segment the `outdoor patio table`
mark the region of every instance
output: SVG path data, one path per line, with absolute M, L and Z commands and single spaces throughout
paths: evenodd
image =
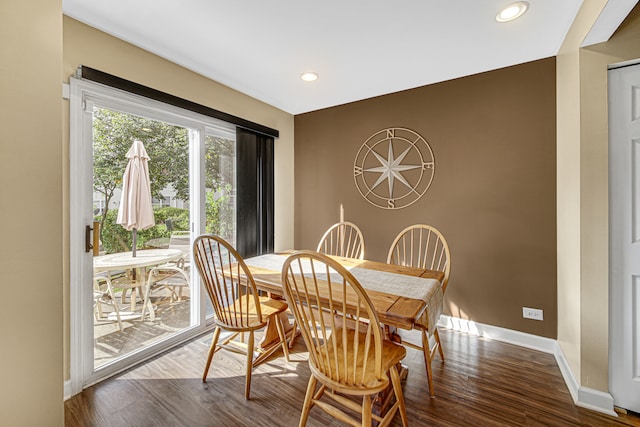
M 131 251 L 98 256 L 93 258 L 94 273 L 106 272 L 110 275 L 112 271 L 131 270 L 138 269 L 137 275 L 138 279 L 126 287 L 131 287 L 131 311 L 135 311 L 136 301 L 135 289 L 140 287 L 147 286 L 146 273 L 146 268 L 152 266 L 160 265 L 180 259 L 183 255 L 182 251 L 178 249 L 150 249 L 146 250 L 138 250 L 134 258 Z M 153 308 L 149 301 L 143 301 L 152 316 L 154 312 Z

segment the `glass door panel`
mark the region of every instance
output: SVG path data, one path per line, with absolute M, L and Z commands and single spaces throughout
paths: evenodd
M 189 129 L 162 121 L 101 107 L 93 106 L 93 217 L 100 227 L 99 255 L 94 257 L 94 314 L 93 318 L 94 370 L 169 338 L 193 325 L 189 272 L 190 244 L 190 173 L 189 169 L 190 137 Z M 153 223 L 134 231 L 120 223 L 128 217 L 118 213 L 123 201 L 127 200 L 129 206 L 134 205 L 135 194 L 143 194 L 145 184 L 152 199 L 145 202 L 152 206 Z M 127 154 L 136 140 L 141 141 L 148 156 L 147 162 L 149 183 L 134 184 L 132 192 L 124 192 L 123 179 L 129 160 Z M 136 257 L 132 253 L 135 245 Z
M 236 243 L 236 149 L 235 135 L 227 131 L 208 129 L 205 138 L 205 229 L 206 233 L 219 235 L 235 247 Z M 206 297 L 205 308 L 207 317 L 213 316 L 213 308 L 210 301 Z

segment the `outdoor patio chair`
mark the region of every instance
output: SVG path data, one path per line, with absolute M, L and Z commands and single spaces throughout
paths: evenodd
M 119 307 L 114 295 L 111 278 L 104 276 L 95 276 L 93 279 L 93 285 L 94 315 L 97 321 L 105 320 L 105 316 L 109 320 L 114 316 L 118 324 L 119 330 L 123 331 L 122 321 Z M 113 311 L 106 316 L 104 314 L 102 307 L 104 305 L 112 307 Z
M 183 256 L 176 261 L 172 262 L 153 268 L 148 274 L 147 285 L 145 293 L 145 301 L 152 296 L 151 294 L 157 290 L 166 289 L 170 291 L 170 303 L 183 300 L 183 289 L 189 290 L 190 284 L 189 274 L 191 254 L 190 231 L 176 231 L 171 234 L 168 249 L 178 249 L 183 252 Z M 143 307 L 143 317 L 145 311 Z
M 141 316 L 143 321 L 147 308 L 149 311 L 151 321 L 155 320 L 155 313 L 151 299 L 152 293 L 160 289 L 165 289 L 170 292 L 169 297 L 170 303 L 182 300 L 182 292 L 183 288 L 189 289 L 190 285 L 190 281 L 188 273 L 181 268 L 176 266 L 167 265 L 153 268 L 148 272 L 147 284 L 145 290 L 143 306 Z

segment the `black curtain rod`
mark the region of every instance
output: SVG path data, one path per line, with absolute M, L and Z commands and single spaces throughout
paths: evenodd
M 279 131 L 211 108 L 152 88 L 85 66 L 82 65 L 78 67 L 78 73 L 79 77 L 132 93 L 171 105 L 201 114 L 218 119 L 248 130 L 276 138 L 279 138 Z

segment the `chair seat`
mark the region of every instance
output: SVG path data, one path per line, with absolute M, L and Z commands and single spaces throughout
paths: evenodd
M 182 286 L 183 287 L 189 287 L 189 283 L 186 279 L 187 272 L 183 270 L 183 272 L 179 271 L 179 267 L 165 267 L 161 266 L 157 267 L 153 270 L 153 281 L 154 285 L 176 287 Z
M 288 307 L 287 303 L 283 300 L 279 300 L 264 296 L 260 296 L 258 297 L 263 317 L 270 317 L 274 315 L 285 311 Z
M 366 366 L 370 368 L 365 370 L 362 391 L 370 391 L 386 387 L 388 383 L 388 378 L 384 381 L 380 381 L 376 376 L 374 360 L 375 354 L 373 340 L 371 340 L 369 353 L 366 355 L 367 359 Z M 393 366 L 400 362 L 406 355 L 406 349 L 402 346 L 387 340 L 382 340 L 382 371 L 386 372 Z M 314 366 L 310 358 L 310 365 L 312 370 L 317 376 L 320 381 L 326 383 L 329 387 L 332 382 L 336 382 L 345 383 L 345 377 L 344 372 L 340 372 L 340 378 L 338 378 L 335 358 L 330 358 L 330 367 L 321 371 L 318 367 Z M 359 353 L 357 360 L 353 364 L 353 353 L 348 351 L 350 359 L 347 365 L 346 383 L 350 382 L 354 375 L 354 370 L 358 379 L 362 378 L 363 373 L 362 368 L 365 364 L 363 353 Z M 323 352 L 325 350 L 331 355 L 337 350 L 337 354 L 343 354 L 343 339 L 337 339 L 337 349 L 334 350 L 333 340 L 328 340 L 326 344 L 321 347 Z M 355 330 L 346 328 L 336 328 L 334 333 L 341 337 L 346 332 L 346 342 L 352 342 L 356 334 Z M 366 334 L 362 333 L 358 333 L 358 346 L 363 349 L 365 348 L 366 338 Z M 328 375 L 330 371 L 333 375 Z
M 230 330 L 238 330 L 259 329 L 265 325 L 268 318 L 285 311 L 288 307 L 287 303 L 282 300 L 278 300 L 264 296 L 257 296 L 259 302 L 262 316 L 262 318 L 259 317 L 253 297 L 248 300 L 244 297 L 235 300 L 233 306 L 238 315 L 232 324 L 227 323 L 220 319 L 216 322 Z M 235 322 L 240 322 L 241 320 L 242 324 Z M 239 313 L 242 313 L 241 318 Z

